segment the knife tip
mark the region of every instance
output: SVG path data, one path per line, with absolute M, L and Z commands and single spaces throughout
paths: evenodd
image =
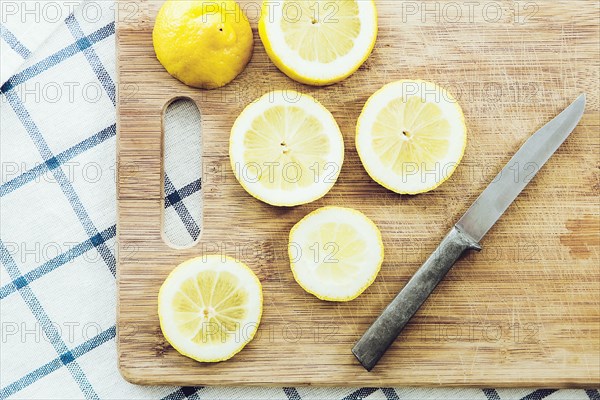
M 566 114 L 569 113 L 576 113 L 572 115 L 578 115 L 577 122 L 579 122 L 579 120 L 583 115 L 585 111 L 587 97 L 586 93 L 582 93 L 562 112 Z

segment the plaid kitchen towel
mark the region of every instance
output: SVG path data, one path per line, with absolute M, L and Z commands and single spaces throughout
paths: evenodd
M 50 1 L 3 1 L 1 5 L 0 46 L 1 65 L 0 112 L 0 325 L 0 398 L 43 399 L 275 399 L 303 400 L 314 399 L 480 399 L 485 400 L 524 399 L 575 399 L 600 400 L 598 390 L 573 390 L 358 388 L 319 389 L 315 388 L 270 388 L 142 387 L 126 383 L 118 373 L 115 340 L 115 237 L 116 233 L 115 170 L 116 128 L 115 43 L 114 6 L 112 2 Z M 176 102 L 169 110 L 167 119 L 165 195 L 166 234 L 170 241 L 181 245 L 193 242 L 200 233 L 200 215 L 199 114 L 194 105 Z

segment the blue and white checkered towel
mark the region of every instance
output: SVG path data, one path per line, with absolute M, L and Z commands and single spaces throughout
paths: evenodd
M 116 127 L 115 122 L 116 87 L 115 82 L 114 4 L 110 1 L 4 1 L 0 2 L 1 31 L 0 148 L 0 317 L 1 321 L 0 364 L 0 398 L 45 399 L 295 399 L 467 399 L 498 400 L 523 398 L 532 399 L 600 399 L 598 390 L 538 390 L 361 388 L 318 389 L 314 388 L 207 388 L 141 387 L 124 382 L 117 369 L 115 338 L 115 237 L 116 233 L 115 170 Z M 177 132 L 166 139 L 166 234 L 173 243 L 182 244 L 193 242 L 200 232 L 200 166 L 190 168 L 199 153 L 197 112 L 188 103 L 173 105 L 166 122 L 167 131 Z M 177 161 L 167 154 L 178 154 Z

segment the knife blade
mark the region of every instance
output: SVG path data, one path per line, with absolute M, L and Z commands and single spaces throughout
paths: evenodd
M 477 241 L 481 240 L 514 200 L 576 127 L 582 117 L 585 106 L 585 94 L 583 94 L 556 117 L 531 136 L 522 146 L 495 178 L 481 194 L 456 224 L 462 231 L 468 234 Z
M 531 180 L 577 126 L 584 113 L 586 100 L 586 95 L 582 94 L 562 112 L 531 136 L 520 148 L 444 238 L 438 247 L 352 348 L 352 352 L 365 369 L 369 371 L 374 367 L 408 322 L 463 253 L 469 250 L 481 250 L 479 242 Z

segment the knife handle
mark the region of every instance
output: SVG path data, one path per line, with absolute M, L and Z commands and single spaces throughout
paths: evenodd
M 445 237 L 436 249 L 364 334 L 352 349 L 353 353 L 366 370 L 370 371 L 377 363 L 388 348 L 398 336 L 408 322 L 463 253 L 467 250 L 481 250 L 481 246 L 475 240 L 455 226 Z

